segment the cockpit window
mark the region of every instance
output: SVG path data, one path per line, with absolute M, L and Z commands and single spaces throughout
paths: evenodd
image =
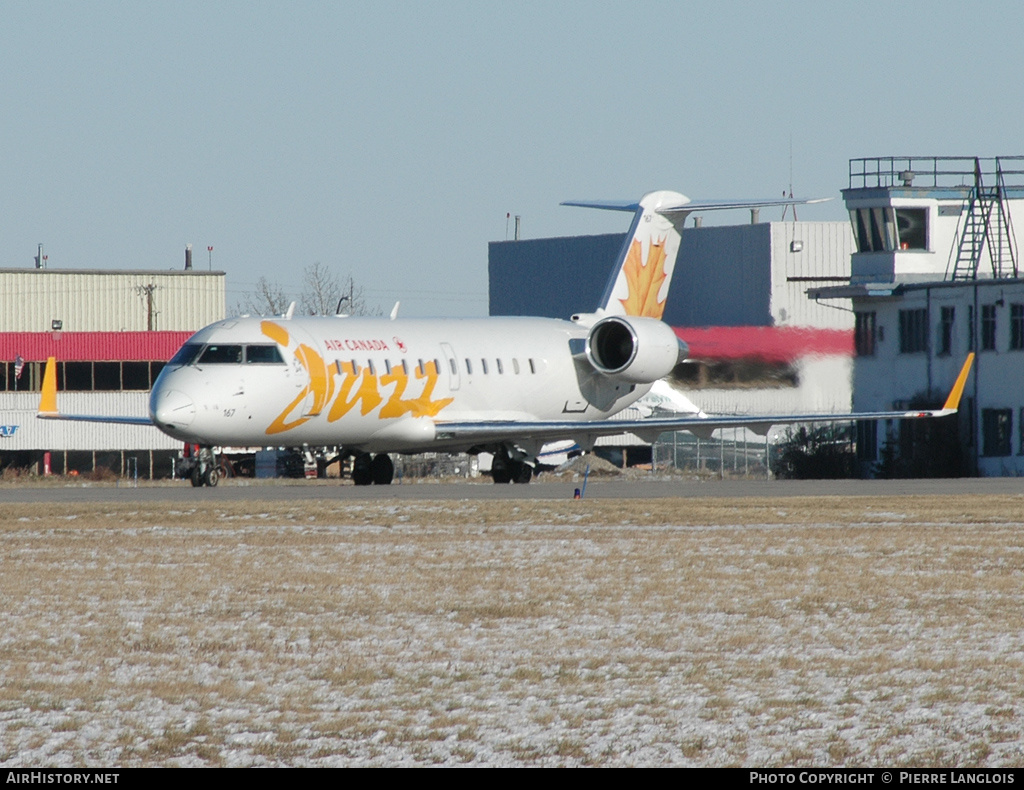
M 283 364 L 284 361 L 280 352 L 276 345 L 250 345 L 245 347 L 245 361 L 249 364 Z
M 242 359 L 242 346 L 238 345 L 215 345 L 211 344 L 205 348 L 198 360 L 198 364 L 220 364 L 241 363 Z
M 187 365 L 193 362 L 203 348 L 202 344 L 186 343 L 175 354 L 168 363 L 169 365 L 182 366 Z

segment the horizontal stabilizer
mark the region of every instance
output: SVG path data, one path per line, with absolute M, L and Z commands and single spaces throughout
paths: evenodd
M 671 215 L 682 213 L 688 214 L 700 211 L 723 210 L 812 204 L 828 201 L 832 198 L 779 198 L 775 199 L 756 199 L 691 201 L 673 206 L 663 206 L 658 209 L 658 214 Z

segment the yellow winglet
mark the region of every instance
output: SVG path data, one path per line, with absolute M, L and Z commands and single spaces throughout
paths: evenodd
M 48 357 L 43 379 L 41 397 L 38 411 L 41 414 L 57 414 L 57 367 L 55 357 Z
M 972 365 L 974 360 L 975 355 L 972 351 L 968 356 L 954 384 L 944 405 L 943 409 L 955 411 L 958 409 L 962 394 Z

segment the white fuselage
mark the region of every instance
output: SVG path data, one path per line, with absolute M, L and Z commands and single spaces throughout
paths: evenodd
M 244 318 L 221 321 L 197 332 L 159 375 L 150 398 L 150 416 L 161 430 L 182 441 L 206 445 L 276 446 L 329 445 L 374 452 L 454 449 L 466 443 L 438 440 L 436 427 L 446 422 L 489 421 L 589 421 L 609 417 L 642 396 L 650 388 L 643 384 L 618 386 L 597 405 L 588 399 L 586 381 L 596 374 L 580 357 L 579 349 L 589 330 L 573 322 L 536 318 L 438 319 L 334 318 Z

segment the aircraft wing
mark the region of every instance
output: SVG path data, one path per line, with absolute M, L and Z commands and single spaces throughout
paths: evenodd
M 587 445 L 595 437 L 631 432 L 652 443 L 662 433 L 681 430 L 689 430 L 703 435 L 719 428 L 743 427 L 765 436 L 772 426 L 799 423 L 829 423 L 861 420 L 876 421 L 895 419 L 916 419 L 944 417 L 957 412 L 974 357 L 971 352 L 964 364 L 942 408 L 927 410 L 862 412 L 842 414 L 830 413 L 811 413 L 779 415 L 696 416 L 638 419 L 619 419 L 596 421 L 553 421 L 519 422 L 514 421 L 440 422 L 436 423 L 436 439 L 440 442 L 482 442 L 509 439 L 546 441 L 558 438 L 573 438 Z
M 51 356 L 46 366 L 43 381 L 39 409 L 36 416 L 41 419 L 47 419 L 84 422 L 94 422 L 112 424 L 153 425 L 152 420 L 147 416 L 124 416 L 65 414 L 59 412 L 57 406 L 56 360 Z

